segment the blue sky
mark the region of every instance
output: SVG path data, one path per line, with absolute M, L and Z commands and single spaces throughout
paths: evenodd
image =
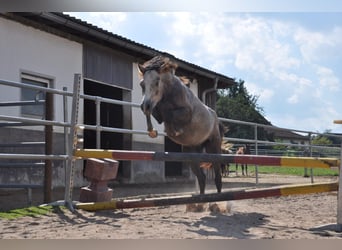
M 74 12 L 69 14 L 114 33 L 156 49 L 170 53 L 179 58 L 233 78 L 244 80 L 249 93 L 259 97 L 258 103 L 264 110 L 265 117 L 274 125 L 281 127 L 322 132 L 329 128 L 333 132 L 342 132 L 342 125 L 334 125 L 333 120 L 342 118 L 342 12 L 337 13 L 331 12 L 254 12 L 250 13 L 238 12 L 217 12 L 116 12 L 92 13 L 88 12 L 78 13 Z

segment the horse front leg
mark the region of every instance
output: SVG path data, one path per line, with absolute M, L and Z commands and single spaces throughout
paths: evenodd
M 151 117 L 150 115 L 146 115 L 146 119 L 147 125 L 148 134 L 151 138 L 155 138 L 159 135 L 158 134 L 157 130 L 154 129 L 151 121 Z

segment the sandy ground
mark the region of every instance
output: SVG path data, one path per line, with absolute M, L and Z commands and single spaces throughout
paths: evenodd
M 90 212 L 77 209 L 74 213 L 57 207 L 54 212 L 44 216 L 35 217 L 27 217 L 11 220 L 0 219 L 0 239 L 143 239 L 324 239 L 342 239 L 342 234 L 328 229 L 313 230 L 323 225 L 336 223 L 337 207 L 337 192 L 320 194 L 304 195 L 223 202 L 219 202 L 220 212 L 209 211 L 206 203 L 202 212 L 188 212 L 185 205 L 167 206 L 161 207 Z M 168 184 L 161 186 L 152 185 L 146 186 L 114 186 L 114 197 L 125 197 L 146 194 L 177 193 L 181 191 L 194 193 L 194 185 L 176 184 Z M 26 192 L 22 191 L 0 191 L 0 204 L 1 210 L 27 206 Z M 310 178 L 265 175 L 260 177 L 258 187 L 272 186 L 276 184 L 310 183 Z M 255 188 L 255 177 L 233 177 L 224 178 L 224 191 L 243 187 L 248 188 Z M 33 190 L 34 204 L 39 204 L 42 199 L 40 190 Z M 315 177 L 315 182 L 336 181 L 337 177 L 322 178 Z M 56 200 L 63 199 L 63 190 L 54 190 L 54 196 Z M 213 185 L 209 184 L 206 189 L 208 193 L 216 190 Z M 75 189 L 73 196 L 77 201 L 79 191 Z

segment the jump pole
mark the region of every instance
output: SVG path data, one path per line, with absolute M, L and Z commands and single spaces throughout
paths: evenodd
M 100 202 L 78 203 L 75 204 L 75 208 L 90 211 L 122 209 L 134 208 L 153 207 L 161 206 L 178 205 L 196 203 L 227 201 L 235 200 L 250 199 L 296 195 L 315 193 L 329 192 L 338 190 L 338 182 L 334 183 L 322 183 L 298 185 L 290 185 L 267 188 L 223 192 L 221 193 L 217 193 L 198 195 L 189 195 L 169 197 L 159 198 L 151 198 L 123 200 L 116 200 L 114 199 L 108 202 Z
M 116 160 L 132 160 L 167 161 L 184 161 L 211 162 L 224 162 L 229 163 L 265 165 L 270 166 L 306 167 L 315 168 L 329 168 L 340 165 L 340 160 L 335 158 L 326 158 L 304 157 L 279 157 L 255 155 L 240 155 L 218 154 L 196 153 L 188 153 L 166 152 L 142 151 L 110 150 L 92 149 L 77 149 L 74 153 L 74 157 L 85 158 L 99 158 L 97 159 L 110 158 Z

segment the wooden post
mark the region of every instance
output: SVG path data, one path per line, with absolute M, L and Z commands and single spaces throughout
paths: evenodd
M 52 201 L 52 160 L 45 160 L 44 177 L 44 203 L 48 203 Z M 51 155 L 53 150 L 53 126 L 51 125 L 45 125 L 45 155 Z M 53 120 L 53 94 L 51 93 L 46 92 L 45 109 L 45 120 Z

